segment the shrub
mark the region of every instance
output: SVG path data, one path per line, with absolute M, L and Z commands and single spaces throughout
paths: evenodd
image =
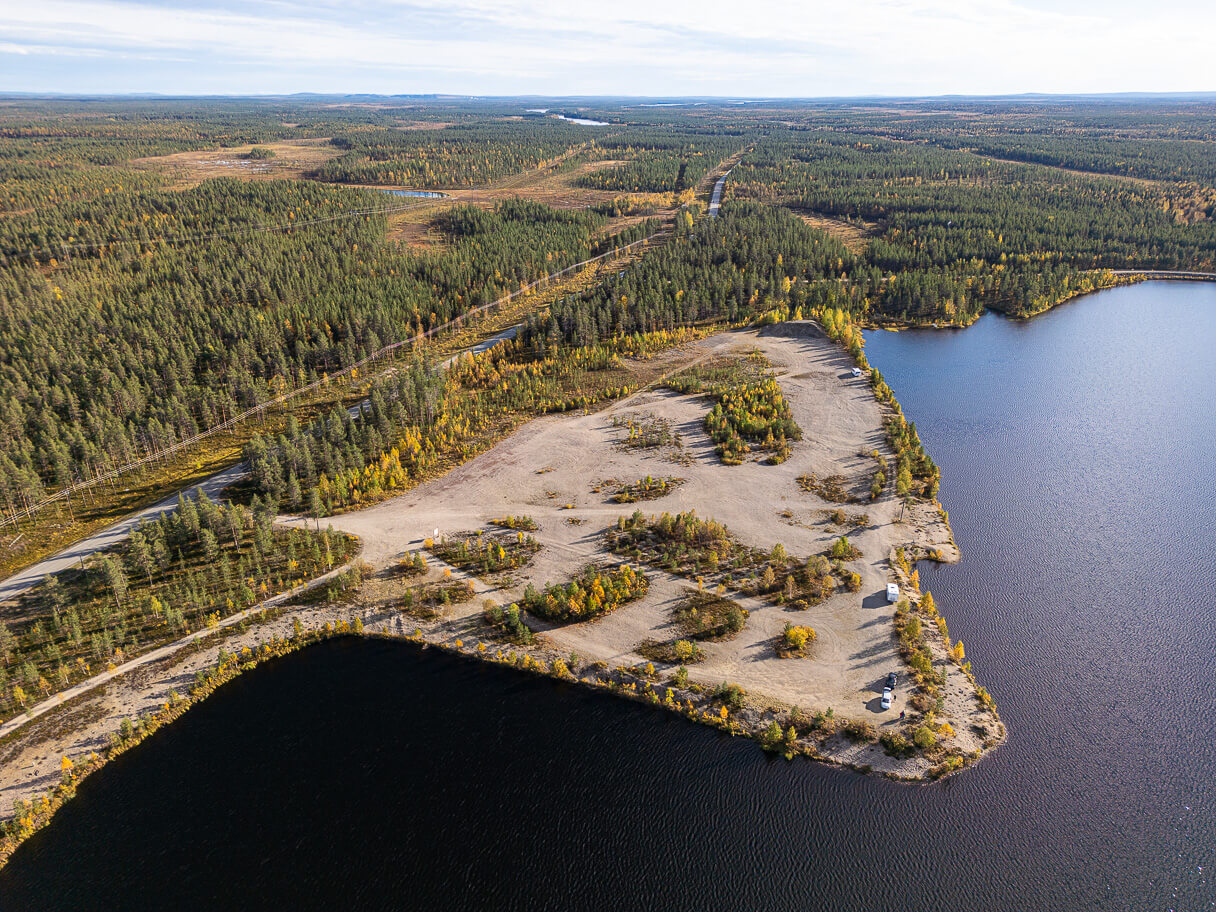
M 738 709 L 744 705 L 746 693 L 740 685 L 723 681 L 714 691 L 713 697 L 731 708 Z
M 842 475 L 833 475 L 821 480 L 814 474 L 810 473 L 799 477 L 797 481 L 801 488 L 809 493 L 815 494 L 825 501 L 840 503 L 845 503 L 852 499 L 846 488 L 847 481 Z
M 922 725 L 915 730 L 913 737 L 913 741 L 916 746 L 922 750 L 929 750 L 936 746 L 937 738 L 933 730 L 927 725 Z
M 536 531 L 538 525 L 533 518 L 527 515 L 516 516 L 512 515 L 491 519 L 490 524 L 513 530 Z
M 677 658 L 681 663 L 685 663 L 696 660 L 700 655 L 701 651 L 698 647 L 689 641 L 681 639 L 674 642 L 674 652 Z
M 525 535 L 522 530 L 513 535 L 508 533 L 474 534 L 462 534 L 451 539 L 446 539 L 431 548 L 436 556 L 466 572 L 486 574 L 518 569 L 530 563 L 533 556 L 542 547 L 530 536 Z
M 687 636 L 692 639 L 707 639 L 720 640 L 733 638 L 744 628 L 749 614 L 734 601 L 714 594 L 696 590 L 686 590 L 684 600 L 675 608 L 675 615 Z
M 692 664 L 702 661 L 705 657 L 703 651 L 695 644 L 687 640 L 663 641 L 648 639 L 639 644 L 636 650 L 639 654 L 650 660 L 674 664 Z
M 882 471 L 877 471 L 872 480 L 870 491 L 870 497 L 872 501 L 878 499 L 882 494 L 885 484 L 885 475 Z
M 936 701 L 930 696 L 919 688 L 914 691 L 909 699 L 910 706 L 917 712 L 927 712 L 936 708 Z
M 419 552 L 405 552 L 398 564 L 398 571 L 401 575 L 408 576 L 426 572 L 426 566 L 425 557 Z
M 807 647 L 816 640 L 816 631 L 809 626 L 795 625 L 786 622 L 777 651 L 784 656 L 797 654 L 802 655 Z
M 670 477 L 655 478 L 649 475 L 644 478 L 631 484 L 623 485 L 611 499 L 619 503 L 630 503 L 642 500 L 656 499 L 665 496 L 684 482 L 684 478 Z
M 874 725 L 867 720 L 851 719 L 844 723 L 842 730 L 847 737 L 856 742 L 872 742 L 878 739 L 878 732 Z
M 931 657 L 927 651 L 920 649 L 910 658 L 910 663 L 914 670 L 923 675 L 927 675 L 932 674 L 932 668 Z
M 816 731 L 822 732 L 829 735 L 835 731 L 836 723 L 833 710 L 830 706 L 829 709 L 818 711 L 811 716 L 811 728 Z
M 901 758 L 909 756 L 913 751 L 913 746 L 902 734 L 891 732 L 882 734 L 881 742 L 886 753 L 891 756 Z
M 931 778 L 936 779 L 940 778 L 961 768 L 966 764 L 962 756 L 954 755 L 949 756 L 939 764 L 931 768 L 928 773 Z
M 849 541 L 847 537 L 843 535 L 833 542 L 830 551 L 831 558 L 835 560 L 853 560 L 861 556 L 861 552 Z

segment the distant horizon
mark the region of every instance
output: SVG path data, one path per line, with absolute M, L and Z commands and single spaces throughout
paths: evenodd
M 1086 92 L 930 93 L 908 94 L 806 95 L 650 95 L 615 93 L 562 95 L 538 93 L 503 94 L 475 94 L 440 92 L 331 92 L 306 90 L 264 93 L 131 91 L 113 92 L 11 90 L 0 88 L 0 98 L 125 99 L 152 98 L 166 100 L 223 99 L 246 100 L 273 99 L 316 99 L 351 98 L 419 100 L 486 101 L 535 100 L 561 102 L 669 101 L 680 105 L 725 103 L 740 104 L 762 104 L 772 102 L 901 101 L 909 102 L 943 100 L 1120 99 L 1216 99 L 1216 90 L 1185 90 Z
M 402 86 L 428 87 L 426 94 L 481 97 L 545 96 L 604 97 L 817 99 L 867 97 L 1066 95 L 1180 92 L 1176 87 L 1212 83 L 1210 36 L 1216 33 L 1216 6 L 1197 0 L 1166 0 L 1151 7 L 1129 0 L 976 0 L 962 7 L 952 0 L 864 0 L 846 5 L 814 0 L 792 5 L 773 0 L 751 0 L 745 10 L 722 0 L 618 0 L 610 5 L 582 0 L 146 0 L 42 0 L 0 9 L 0 83 L 11 92 L 66 94 L 273 97 L 295 94 L 398 95 Z

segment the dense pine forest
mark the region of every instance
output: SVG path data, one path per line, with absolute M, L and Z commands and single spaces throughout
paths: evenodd
M 610 363 L 641 338 L 677 338 L 690 327 L 833 309 L 860 323 L 971 323 L 986 307 L 1023 317 L 1117 280 L 1111 269 L 1216 269 L 1216 105 L 1204 99 L 913 102 L 885 105 L 780 102 L 659 108 L 605 101 L 589 106 L 496 100 L 382 99 L 339 104 L 302 97 L 289 100 L 12 100 L 0 114 L 0 500 L 6 515 L 62 486 L 203 431 L 252 406 L 343 368 L 384 345 L 443 323 L 559 269 L 669 225 L 668 238 L 610 281 L 561 300 L 524 320 L 505 389 L 482 389 L 474 406 L 416 364 L 376 391 L 363 422 L 338 413 L 254 449 L 262 493 L 301 508 L 324 477 L 330 506 L 354 501 L 351 476 L 440 418 L 488 408 L 487 397 L 548 411 L 580 400 L 571 378 L 597 376 L 590 399 L 622 386 Z M 484 190 L 413 215 L 417 202 L 359 186 Z M 708 178 L 733 164 L 719 219 L 705 217 L 703 196 Z M 472 430 L 441 428 L 437 452 Z M 221 157 L 214 170 L 190 171 L 211 152 Z M 557 112 L 604 122 L 594 127 L 555 118 Z M 656 194 L 683 205 L 660 213 Z M 279 174 L 244 167 L 254 162 L 287 169 Z M 426 233 L 428 247 L 412 242 L 411 225 Z M 659 217 L 643 227 L 636 212 Z
M 450 245 L 429 257 L 410 254 L 384 242 L 386 201 L 376 196 L 303 182 L 246 184 L 217 179 L 185 193 L 109 194 L 102 201 L 63 206 L 51 224 L 34 227 L 20 215 L 0 222 L 7 262 L 0 274 L 0 344 L 7 356 L 0 382 L 5 441 L 0 468 L 10 498 L 36 496 L 37 491 L 187 437 L 263 400 L 342 367 L 390 343 L 449 319 L 600 250 L 592 236 L 604 219 L 592 213 L 559 212 L 524 200 L 508 200 L 491 210 L 455 207 L 438 223 Z M 258 231 L 264 223 L 299 223 L 285 231 Z
M 315 171 L 318 180 L 362 184 L 393 184 L 429 188 L 478 187 L 558 159 L 595 135 L 585 128 L 547 119 L 540 121 L 475 122 L 422 130 L 368 129 L 335 136 L 330 142 L 344 154 Z

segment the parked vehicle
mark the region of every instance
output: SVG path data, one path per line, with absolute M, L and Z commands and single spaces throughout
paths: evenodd
M 881 700 L 881 705 L 884 710 L 890 708 L 895 697 L 892 689 L 888 687 L 889 688 L 884 688 Z
M 893 583 L 889 583 L 887 586 L 887 601 L 890 603 L 896 602 L 899 598 L 899 588 L 897 584 Z
M 898 682 L 898 676 L 894 671 L 888 673 L 884 686 L 887 689 L 894 690 Z

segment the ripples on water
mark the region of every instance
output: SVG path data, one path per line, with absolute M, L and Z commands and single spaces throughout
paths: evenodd
M 1216 821 L 1213 814 L 1216 546 L 1216 458 L 1212 456 L 1216 286 L 1157 284 L 1107 291 L 1022 324 L 990 316 L 963 332 L 870 333 L 868 348 L 944 471 L 943 497 L 965 557 L 962 565 L 921 570 L 1010 727 L 1010 742 L 975 768 L 938 785 L 909 787 L 807 763 L 772 760 L 751 744 L 617 698 L 389 642 L 338 640 L 280 660 L 237 681 L 89 781 L 51 827 L 29 841 L 0 875 L 0 909 L 138 908 L 209 909 L 262 906 L 270 896 L 285 908 L 718 909 L 1212 909 Z

